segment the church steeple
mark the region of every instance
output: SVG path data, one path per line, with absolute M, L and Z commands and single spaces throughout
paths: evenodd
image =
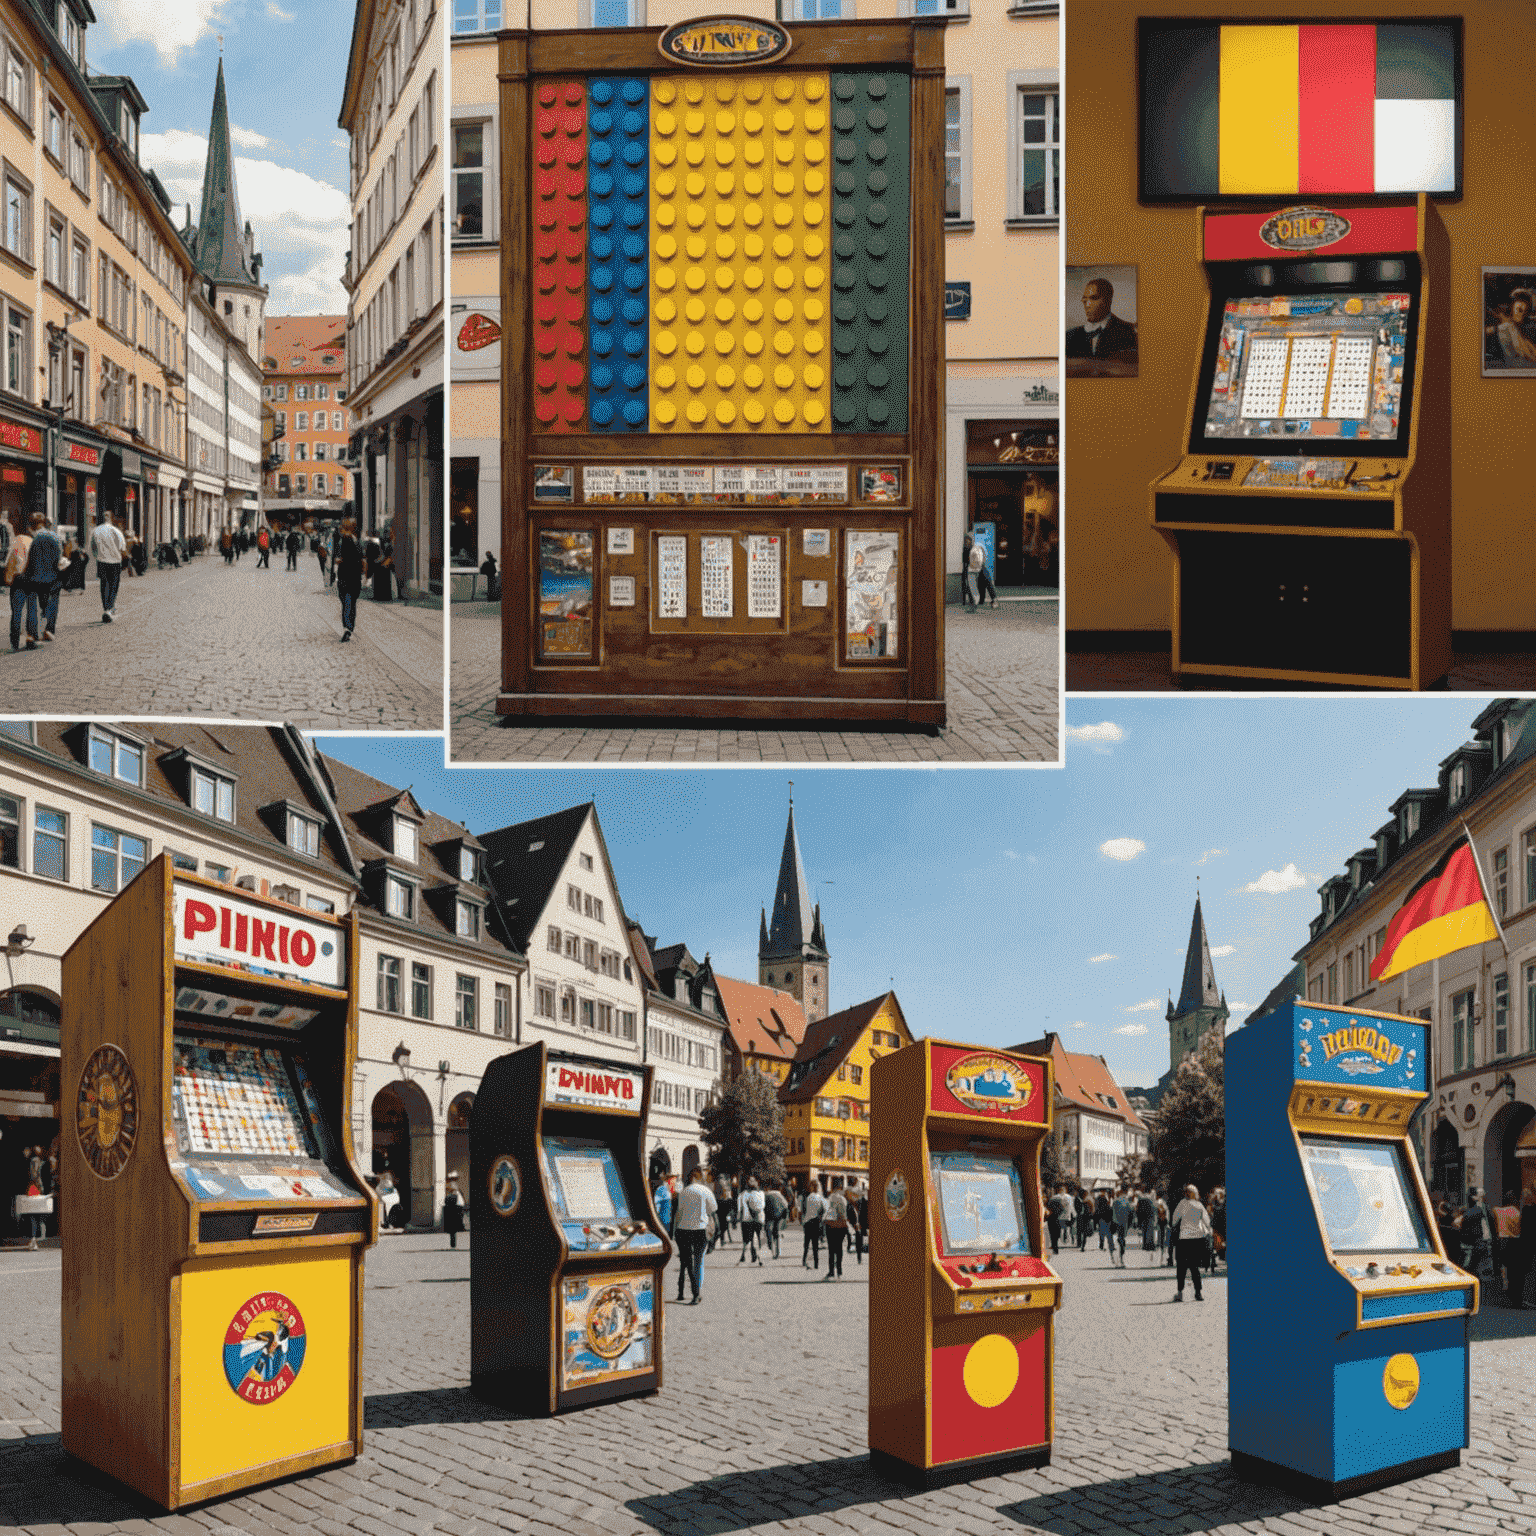
M 213 284 L 256 288 L 260 284 L 251 266 L 246 233 L 240 213 L 232 151 L 224 73 L 221 56 L 218 67 L 202 193 L 201 216 L 196 230 L 194 256 L 200 276 Z
M 791 993 L 802 1003 L 808 1022 L 827 1016 L 828 953 L 819 907 L 812 905 L 800 850 L 791 798 L 771 921 L 764 915 L 760 922 L 759 955 L 759 982 Z
M 1166 1016 L 1170 1029 L 1170 1071 L 1195 1050 L 1203 1036 L 1213 1027 L 1220 1027 L 1224 1034 L 1229 1013 L 1223 993 L 1217 987 L 1200 897 L 1197 891 L 1178 1004 L 1170 1001 Z

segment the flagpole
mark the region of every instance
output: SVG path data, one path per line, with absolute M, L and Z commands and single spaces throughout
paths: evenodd
M 1437 954 L 1432 961 L 1431 971 L 1432 995 L 1430 1015 L 1430 1027 L 1426 1044 L 1426 1081 L 1430 1091 L 1427 1106 L 1430 1112 L 1425 1116 L 1425 1150 L 1426 1164 L 1430 1170 L 1430 1184 L 1434 1181 L 1435 1169 L 1433 1161 L 1434 1123 L 1437 1101 L 1436 1083 L 1432 1067 L 1436 1059 L 1437 1035 L 1439 1020 L 1440 958 Z
M 1509 948 L 1497 908 L 1496 904 L 1490 896 L 1483 875 L 1480 857 L 1464 816 L 1461 823 L 1474 859 L 1474 864 L 1477 870 L 1479 883 L 1508 962 L 1509 958 Z

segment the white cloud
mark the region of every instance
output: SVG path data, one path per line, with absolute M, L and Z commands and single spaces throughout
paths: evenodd
M 1152 998 L 1136 1004 L 1125 1007 L 1122 1011 L 1131 1012 L 1154 1011 L 1164 1006 L 1158 998 Z
M 291 12 L 285 12 L 272 0 L 268 0 L 266 11 L 268 16 L 281 22 L 291 22 L 295 20 L 295 14 Z
M 231 125 L 230 133 L 233 143 L 242 149 L 263 149 L 269 147 L 272 141 L 259 132 L 236 125 Z
M 1118 958 L 1115 954 L 1106 952 L 1094 956 L 1090 958 L 1088 963 L 1097 964 L 1114 960 Z
M 100 12 L 102 21 L 117 45 L 142 40 L 154 47 L 163 68 L 174 68 L 182 50 L 192 47 L 213 31 L 227 0 L 175 0 L 171 5 L 162 0 L 114 0 Z
M 1249 1010 L 1254 1006 L 1244 1001 L 1230 1003 L 1228 1006 L 1233 1015 Z
M 1113 722 L 1106 721 L 1101 723 L 1081 726 L 1067 726 L 1066 733 L 1068 740 L 1082 742 L 1091 746 L 1096 754 L 1109 755 L 1112 746 L 1124 741 L 1126 732 Z
M 1145 1024 L 1137 1023 L 1132 1023 L 1116 1028 L 1111 1032 L 1117 1035 L 1132 1036 L 1142 1036 L 1148 1032 L 1148 1028 Z
M 1282 871 L 1269 870 L 1257 879 L 1241 887 L 1241 893 L 1279 894 L 1314 886 L 1321 876 L 1303 874 L 1294 862 L 1288 862 Z
M 1131 838 L 1115 838 L 1107 841 L 1100 845 L 1099 852 L 1107 857 L 1122 862 L 1130 862 L 1146 851 L 1146 845 L 1142 840 Z
M 1212 948 L 1210 952 L 1213 958 L 1218 958 L 1232 955 L 1237 951 L 1234 945 L 1224 945 Z
M 1091 1027 L 1087 1021 L 1074 1020 L 1071 1027 L 1075 1029 L 1082 1029 Z
M 1005 858 L 1014 861 L 1018 861 L 1019 855 L 1016 851 L 1009 849 L 1003 850 Z
M 1212 859 L 1216 857 L 1225 856 L 1227 849 L 1212 849 L 1204 852 L 1195 862 L 1198 865 L 1205 865 Z

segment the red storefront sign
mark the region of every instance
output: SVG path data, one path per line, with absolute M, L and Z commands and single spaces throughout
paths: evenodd
M 44 450 L 42 433 L 38 428 L 0 418 L 0 447 L 14 451 L 42 456 Z
M 68 441 L 64 446 L 64 455 L 69 461 L 82 464 L 94 468 L 99 468 L 101 460 L 101 451 L 97 448 Z

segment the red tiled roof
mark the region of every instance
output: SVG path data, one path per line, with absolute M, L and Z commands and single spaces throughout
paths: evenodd
M 715 978 L 729 1023 L 729 1032 L 739 1052 L 789 1061 L 793 1059 L 806 1030 L 804 1010 L 791 994 L 717 974 Z
M 264 353 L 274 364 L 264 371 L 270 376 L 301 374 L 333 375 L 341 373 L 345 363 L 346 315 L 324 316 L 268 316 L 265 321 Z
M 902 1033 L 910 1035 L 893 992 L 889 992 L 813 1023 L 807 1028 L 788 1081 L 780 1093 L 781 1103 L 809 1102 L 842 1063 L 885 1003 L 889 1000 Z
M 1041 1039 L 1008 1048 L 1023 1055 L 1051 1056 L 1057 1092 L 1069 1102 L 1102 1115 L 1112 1116 L 1135 1128 L 1145 1130 L 1144 1124 L 1130 1105 L 1126 1094 L 1117 1083 L 1102 1057 L 1069 1052 L 1062 1044 L 1059 1036 L 1052 1032 Z

